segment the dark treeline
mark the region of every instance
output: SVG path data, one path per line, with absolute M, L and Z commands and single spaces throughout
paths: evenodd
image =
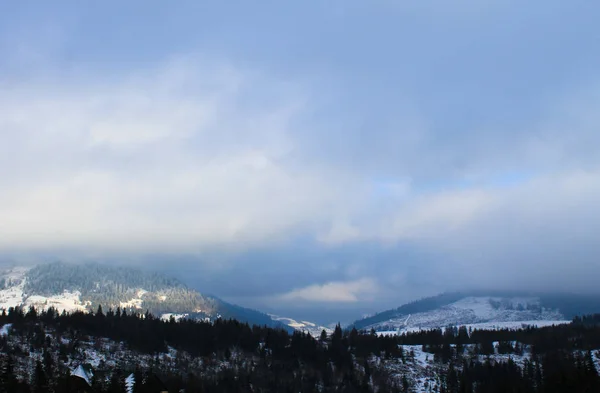
M 346 333 L 338 326 L 332 336 L 316 339 L 305 333 L 297 332 L 290 334 L 285 330 L 250 325 L 233 320 L 217 320 L 212 323 L 193 320 L 163 321 L 148 313 L 143 315 L 127 313 L 120 309 L 104 312 L 101 307 L 94 313 L 75 312 L 58 314 L 54 309 L 38 313 L 33 307 L 26 311 L 18 308 L 0 315 L 0 325 L 11 324 L 11 333 L 25 337 L 32 352 L 38 351 L 47 354 L 28 377 L 16 379 L 13 365 L 16 354 L 7 344 L 7 337 L 0 338 L 0 350 L 4 353 L 0 375 L 0 392 L 65 392 L 80 391 L 70 385 L 74 379 L 69 377 L 70 370 L 60 363 L 60 359 L 66 360 L 71 350 L 78 342 L 103 337 L 118 343 L 126 343 L 128 349 L 156 357 L 153 373 L 158 374 L 170 391 L 203 392 L 371 392 L 375 389 L 387 392 L 401 392 L 389 379 L 372 374 L 364 358 L 359 358 L 354 352 L 350 342 L 359 335 Z M 234 350 L 246 359 L 242 366 L 209 374 L 201 372 L 182 374 L 180 370 L 168 370 L 161 366 L 158 354 L 166 352 L 169 348 L 184 351 L 193 358 L 204 358 L 207 365 L 217 359 L 226 361 L 232 358 Z M 93 392 L 123 392 L 123 378 L 131 372 L 138 373 L 140 382 L 150 370 L 109 370 L 110 375 L 102 379 L 96 372 Z M 398 347 L 390 339 L 380 339 L 382 343 L 389 341 L 396 348 L 388 352 L 390 356 L 398 353 Z M 69 345 L 60 342 L 63 337 L 68 338 Z M 1 390 L 6 386 L 12 386 L 7 390 Z
M 468 330 L 464 327 L 451 327 L 411 333 L 401 335 L 396 338 L 399 345 L 422 345 L 425 351 L 433 354 L 436 361 L 449 365 L 442 382 L 439 392 L 448 393 L 537 393 L 600 392 L 600 382 L 596 362 L 600 364 L 600 359 L 594 360 L 593 350 L 600 349 L 600 313 L 591 316 L 576 317 L 571 324 L 558 325 L 540 328 L 528 327 L 516 330 L 507 329 L 495 330 Z M 523 355 L 526 350 L 530 355 L 520 366 L 510 356 Z M 493 354 L 508 355 L 508 360 L 504 362 L 494 361 Z
M 144 381 L 151 375 L 158 375 L 172 392 L 261 392 L 411 392 L 410 375 L 392 375 L 385 370 L 386 362 L 408 362 L 413 354 L 405 352 L 404 345 L 420 345 L 440 366 L 440 383 L 436 391 L 447 393 L 519 392 L 523 393 L 600 392 L 600 383 L 592 351 L 600 348 L 600 328 L 598 315 L 575 319 L 572 324 L 540 328 L 525 328 L 517 330 L 470 330 L 463 328 L 437 329 L 381 338 L 373 332 L 343 331 L 338 325 L 332 335 L 314 338 L 307 334 L 245 324 L 234 320 L 217 320 L 212 323 L 191 320 L 163 321 L 150 314 L 130 314 L 119 309 L 104 312 L 101 307 L 94 313 L 59 314 L 53 309 L 43 312 L 16 308 L 0 314 L 0 325 L 12 324 L 11 336 L 17 335 L 27 342 L 30 353 L 42 353 L 41 357 L 26 377 L 15 372 L 15 358 L 25 355 L 10 345 L 8 336 L 0 337 L 0 392 L 78 392 L 65 362 L 78 342 L 102 337 L 125 345 L 131 350 L 157 358 L 151 366 L 97 370 L 92 383 L 94 392 L 124 392 L 124 376 L 133 372 L 139 382 L 136 392 L 144 392 Z M 225 368 L 213 373 L 185 368 L 171 369 L 161 366 L 158 354 L 165 353 L 170 349 L 184 352 L 194 359 L 204 359 L 204 364 L 211 364 L 215 359 L 227 361 L 237 354 L 244 359 L 234 368 Z M 524 353 L 532 354 L 519 364 L 514 360 L 498 361 L 492 354 L 503 354 L 521 359 Z M 373 361 L 374 355 L 381 359 L 380 363 Z
M 551 351 L 541 355 L 536 355 L 530 360 L 525 360 L 523 365 L 519 366 L 516 362 L 509 358 L 507 362 L 494 362 L 490 360 L 478 361 L 470 361 L 463 358 L 462 363 L 457 366 L 451 363 L 445 375 L 440 392 L 449 393 L 543 393 L 600 392 L 600 381 L 590 351 L 583 354 L 564 351 Z
M 425 345 L 430 353 L 454 346 L 456 350 L 460 351 L 468 344 L 474 344 L 477 353 L 485 355 L 494 353 L 494 342 L 498 343 L 500 353 L 511 354 L 522 354 L 524 345 L 535 355 L 557 350 L 573 351 L 577 350 L 584 351 L 600 349 L 600 324 L 591 322 L 600 320 L 600 315 L 594 315 L 574 319 L 573 323 L 538 328 L 534 327 L 524 327 L 520 329 L 478 330 L 468 330 L 464 327 L 449 327 L 445 329 L 437 329 L 403 334 L 395 338 L 398 344 L 409 345 Z

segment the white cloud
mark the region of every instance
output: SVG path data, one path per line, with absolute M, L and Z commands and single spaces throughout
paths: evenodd
M 364 278 L 355 281 L 339 282 L 331 282 L 321 285 L 313 285 L 298 289 L 293 290 L 288 293 L 279 296 L 278 299 L 284 301 L 298 301 L 321 302 L 354 302 L 363 301 L 377 293 L 377 289 L 376 280 L 369 278 Z
M 224 68 L 203 68 L 190 60 L 155 69 L 114 79 L 109 83 L 95 84 L 92 77 L 76 81 L 58 80 L 52 85 L 28 83 L 0 92 L 0 248 L 98 248 L 108 250 L 181 251 L 197 249 L 207 245 L 272 241 L 291 232 L 317 227 L 326 221 L 332 206 L 339 205 L 347 185 L 329 168 L 312 169 L 302 168 L 302 162 L 287 159 L 299 130 L 294 118 L 306 110 L 306 99 L 296 90 L 275 80 Z M 253 101 L 260 98 L 261 106 Z
M 544 121 L 521 148 L 540 168 L 547 164 L 550 172 L 514 185 L 493 187 L 475 186 L 426 192 L 418 189 L 418 182 L 403 173 L 377 184 L 336 161 L 315 163 L 302 138 L 307 127 L 316 136 L 319 125 L 311 122 L 310 90 L 228 66 L 209 67 L 192 59 L 181 59 L 159 67 L 104 79 L 92 75 L 70 79 L 56 77 L 53 83 L 18 83 L 0 93 L 0 249 L 71 248 L 117 251 L 193 251 L 214 245 L 233 247 L 269 243 L 298 234 L 313 234 L 318 241 L 331 245 L 363 241 L 410 242 L 426 248 L 474 253 L 483 246 L 492 249 L 503 240 L 555 231 L 570 236 L 561 221 L 589 227 L 589 218 L 597 217 L 598 179 L 594 158 L 585 162 L 591 169 L 582 171 L 575 152 L 585 146 L 560 130 L 578 130 L 592 150 L 596 136 L 590 131 L 599 122 L 580 98 L 563 102 L 549 119 Z M 416 144 L 413 165 L 425 164 L 432 146 Z M 510 227 L 511 223 L 520 223 L 499 237 L 497 227 Z M 596 102 L 598 96 L 578 93 L 588 102 Z M 354 299 L 352 292 L 339 291 L 341 299 Z M 554 166 L 564 163 L 566 169 L 558 174 Z

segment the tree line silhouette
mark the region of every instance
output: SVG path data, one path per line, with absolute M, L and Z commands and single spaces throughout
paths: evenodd
M 153 392 L 152 376 L 158 376 L 171 392 L 274 392 L 410 392 L 412 388 L 411 375 L 393 375 L 385 369 L 386 361 L 408 362 L 413 355 L 404 346 L 419 345 L 441 366 L 437 391 L 441 393 L 471 393 L 520 392 L 525 393 L 600 392 L 600 384 L 593 351 L 600 348 L 600 315 L 577 318 L 570 324 L 539 328 L 528 327 L 516 330 L 474 330 L 453 327 L 401 334 L 397 336 L 379 336 L 373 331 L 344 330 L 338 325 L 330 336 L 324 332 L 317 339 L 303 332 L 294 332 L 222 319 L 209 323 L 195 320 L 163 321 L 150 313 L 138 314 L 119 309 L 104 311 L 100 305 L 95 313 L 59 313 L 52 309 L 39 312 L 34 309 L 11 308 L 0 315 L 0 325 L 11 324 L 11 333 L 0 338 L 0 392 L 71 392 L 82 391 L 66 364 L 79 342 L 96 340 L 101 337 L 126 345 L 131 350 L 155 359 L 151 364 L 97 367 L 91 381 L 90 392 L 125 392 L 124 378 L 132 372 L 137 378 L 136 392 Z M 23 370 L 17 358 L 29 355 L 21 348 L 10 343 L 15 339 L 26 344 L 29 352 L 41 354 L 32 369 Z M 176 368 L 164 366 L 159 355 L 172 350 L 189 354 Z M 190 359 L 200 359 L 202 365 L 235 364 L 235 367 L 195 368 L 184 363 Z M 508 354 L 509 360 L 499 362 L 495 354 Z M 531 354 L 520 363 L 516 362 L 524 352 Z

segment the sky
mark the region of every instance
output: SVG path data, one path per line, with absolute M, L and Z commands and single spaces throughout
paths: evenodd
M 600 94 L 600 3 L 585 1 L 374 0 L 238 1 L 88 1 L 0 1 L 0 260 L 6 263 L 89 260 L 141 266 L 174 274 L 201 291 L 243 305 L 286 316 L 328 322 L 345 321 L 443 291 L 473 288 L 595 291 L 600 273 Z

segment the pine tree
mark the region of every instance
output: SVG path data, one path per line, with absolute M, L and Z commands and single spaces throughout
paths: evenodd
M 327 339 L 327 333 L 325 329 L 323 329 L 320 335 L 320 340 L 321 342 L 325 342 Z
M 47 377 L 44 372 L 43 368 L 42 363 L 38 360 L 35 367 L 33 383 L 33 393 L 47 393 L 49 390 L 48 381 Z
M 54 382 L 50 379 L 54 374 L 54 361 L 51 354 L 50 350 L 45 350 L 43 354 L 43 371 L 48 381 L 47 383 L 48 391 L 50 393 L 54 392 Z
M 12 355 L 9 355 L 4 358 L 2 364 L 2 368 L 0 376 L 0 393 L 11 393 L 16 391 L 17 387 L 17 381 L 16 377 L 14 373 L 14 361 Z
M 409 392 L 409 388 L 410 388 L 409 382 L 405 374 L 402 377 L 402 388 L 403 392 Z
M 595 363 L 593 359 L 592 352 L 588 350 L 585 356 L 585 367 L 588 375 L 592 377 L 598 377 L 598 372 L 596 368 Z

